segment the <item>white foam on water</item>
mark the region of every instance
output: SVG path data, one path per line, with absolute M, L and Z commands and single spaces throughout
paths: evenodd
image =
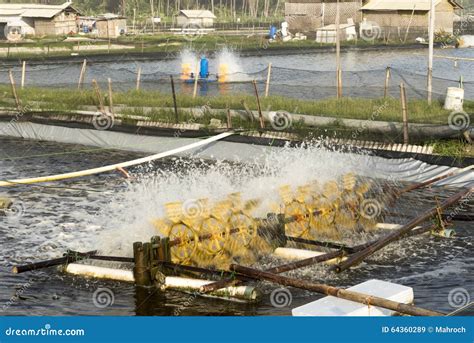
M 226 199 L 227 195 L 234 192 L 241 192 L 243 200 L 260 199 L 261 203 L 254 212 L 254 216 L 265 217 L 268 212 L 275 211 L 275 205 L 281 203 L 279 188 L 289 184 L 294 189 L 315 180 L 321 183 L 336 179 L 349 172 L 354 172 L 354 167 L 343 154 L 326 150 L 314 146 L 307 148 L 286 148 L 266 154 L 257 164 L 235 165 L 220 161 L 212 163 L 195 164 L 195 160 L 183 159 L 175 159 L 171 170 L 145 171 L 112 201 L 106 204 L 94 219 L 94 223 L 100 225 L 104 228 L 98 239 L 95 239 L 96 247 L 105 253 L 130 255 L 132 243 L 136 241 L 146 241 L 158 233 L 152 224 L 152 220 L 165 216 L 164 205 L 170 202 L 183 202 L 194 199 L 208 198 L 211 203 Z M 369 174 L 371 170 L 366 170 L 364 174 Z M 364 169 L 363 165 L 356 168 Z

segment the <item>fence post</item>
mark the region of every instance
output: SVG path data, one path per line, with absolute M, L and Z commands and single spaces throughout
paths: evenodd
M 177 104 L 175 88 L 173 76 L 171 74 L 170 76 L 170 77 L 172 92 L 174 106 L 175 116 L 175 123 L 178 124 L 179 122 L 179 118 Z
M 109 112 L 113 115 L 115 115 L 113 105 L 113 95 L 112 86 L 112 82 L 110 78 L 108 78 L 108 88 L 109 106 Z
M 139 67 L 137 73 L 136 86 L 136 90 L 139 91 L 140 89 L 141 72 L 141 67 Z
M 400 94 L 402 110 L 403 124 L 403 128 L 404 144 L 408 144 L 409 143 L 408 122 L 408 116 L 407 103 L 405 86 L 403 82 L 400 85 Z
M 105 114 L 106 113 L 102 97 L 99 86 L 96 80 L 94 78 L 92 81 L 93 87 L 94 89 L 99 102 L 99 111 Z
M 199 62 L 198 60 L 195 73 L 194 78 L 195 76 L 194 85 L 193 94 L 193 98 L 196 98 L 197 93 L 197 89 L 199 77 Z
M 84 59 L 80 73 L 78 84 L 78 89 L 81 89 L 84 81 L 85 73 L 87 64 L 87 60 L 85 59 Z
M 9 75 L 12 91 L 13 96 L 14 96 L 16 107 L 19 112 L 21 112 L 21 103 L 17 93 L 14 79 L 13 74 L 11 70 L 9 70 Z
M 258 91 L 257 87 L 256 80 L 253 80 L 253 84 L 255 92 L 255 94 L 257 102 L 258 111 L 259 115 L 260 125 L 261 129 L 263 129 L 265 128 L 263 116 L 261 108 L 261 106 Z
M 389 88 L 389 84 L 391 76 L 391 68 L 389 67 L 387 67 L 386 70 L 385 84 L 384 91 L 384 97 L 385 99 L 388 95 Z
M 21 89 L 23 89 L 25 84 L 26 68 L 26 61 L 23 61 L 22 66 L 22 70 L 21 85 Z
M 271 61 L 268 66 L 268 71 L 266 83 L 265 93 L 265 97 L 268 97 L 269 93 L 270 80 L 271 76 L 272 64 Z

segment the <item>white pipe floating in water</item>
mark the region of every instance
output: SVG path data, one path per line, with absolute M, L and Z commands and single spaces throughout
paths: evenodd
M 142 158 L 116 164 L 80 171 L 41 177 L 31 178 L 12 180 L 0 181 L 0 187 L 14 186 L 20 184 L 31 184 L 45 182 L 56 181 L 80 177 L 98 174 L 115 170 L 118 168 L 125 168 L 149 162 L 174 155 L 206 145 L 223 139 L 234 134 L 235 133 L 231 131 L 214 136 L 201 141 L 197 142 L 178 148 L 173 149 L 168 151 Z
M 258 301 L 261 295 L 257 288 L 250 286 L 234 286 L 223 288 L 207 294 L 201 294 L 199 291 L 202 286 L 213 283 L 216 281 L 167 276 L 161 290 L 174 290 L 186 292 L 195 293 L 200 296 L 213 297 L 234 301 L 247 302 L 253 302 Z M 111 268 L 75 263 L 71 263 L 66 266 L 65 271 L 70 274 L 86 277 L 119 281 L 128 282 L 134 282 L 133 270 L 126 270 Z
M 214 283 L 215 281 L 197 279 L 185 278 L 181 277 L 167 276 L 164 285 L 161 287 L 163 290 L 168 289 L 178 290 L 187 292 L 198 293 L 199 295 L 223 298 L 230 298 L 248 302 L 249 301 L 253 302 L 258 300 L 261 295 L 257 288 L 250 286 L 233 286 L 224 288 L 205 294 L 199 294 L 199 291 L 203 286 Z
M 70 274 L 96 278 L 103 279 L 107 279 L 119 281 L 130 282 L 135 282 L 132 270 L 109 268 L 84 264 L 72 263 L 66 266 L 65 271 Z
M 302 260 L 310 258 L 327 254 L 326 252 L 323 252 L 307 250 L 291 248 L 283 248 L 281 247 L 276 249 L 273 253 L 274 256 L 277 257 L 290 260 Z M 331 264 L 337 264 L 345 260 L 346 256 L 341 258 L 335 258 L 322 263 L 333 265 Z

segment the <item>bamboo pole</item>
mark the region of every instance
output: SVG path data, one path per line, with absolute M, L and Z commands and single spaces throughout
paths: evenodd
M 175 122 L 176 124 L 179 123 L 179 117 L 177 104 L 175 88 L 174 80 L 172 75 L 170 75 L 170 79 L 172 91 L 173 100 L 175 116 Z
M 364 304 L 370 306 L 376 306 L 392 310 L 404 314 L 416 316 L 443 316 L 446 314 L 417 307 L 370 295 L 331 286 L 298 279 L 290 278 L 259 270 L 238 265 L 232 264 L 229 268 L 238 273 L 260 280 L 270 281 L 285 286 L 290 286 L 339 298 Z
M 115 115 L 113 103 L 113 96 L 112 83 L 111 78 L 108 78 L 108 89 L 109 107 L 109 112 L 113 115 Z
M 87 59 L 84 59 L 83 62 L 81 69 L 79 78 L 78 83 L 78 89 L 81 89 L 83 85 L 85 75 L 87 64 Z
M 386 68 L 386 73 L 384 89 L 384 98 L 388 98 L 387 97 L 389 94 L 389 86 L 391 75 L 391 68 L 389 67 Z
M 405 193 L 411 192 L 411 191 L 426 187 L 432 184 L 443 180 L 464 172 L 474 169 L 474 164 L 473 166 L 469 166 L 465 168 L 448 173 L 445 174 L 431 179 L 424 182 L 412 185 L 405 188 L 397 192 L 396 193 L 397 198 L 398 197 Z
M 137 73 L 136 86 L 136 90 L 139 91 L 140 89 L 141 72 L 141 67 L 139 67 Z
M 230 108 L 228 106 L 227 108 L 227 129 L 230 130 L 232 129 L 232 116 L 230 112 Z
M 96 80 L 94 78 L 92 81 L 93 87 L 97 97 L 99 104 L 99 111 L 103 113 L 106 113 L 104 103 L 100 89 L 100 88 Z
M 416 218 L 413 219 L 401 228 L 381 239 L 374 244 L 350 256 L 348 259 L 337 266 L 336 271 L 341 272 L 361 262 L 366 258 L 402 236 L 410 232 L 413 228 L 427 220 L 447 208 L 458 202 L 463 198 L 471 193 L 474 189 L 474 188 L 469 188 L 457 193 L 446 200 L 440 205 L 432 208 Z
M 199 77 L 199 62 L 198 60 L 196 67 L 195 75 L 194 76 L 195 78 L 194 83 L 193 94 L 193 98 L 196 98 L 197 94 L 198 83 Z
M 435 0 L 430 1 L 429 24 L 429 45 L 428 68 L 428 77 L 427 84 L 428 98 L 428 102 L 431 106 L 432 100 L 432 85 L 433 67 L 434 45 L 435 18 L 435 13 L 436 9 L 435 4 Z
M 323 255 L 316 256 L 282 265 L 268 269 L 267 272 L 279 274 L 298 269 L 319 263 L 321 263 L 346 256 L 348 252 L 353 253 L 360 251 L 375 244 L 378 241 L 376 240 L 353 247 L 349 249 L 347 248 L 327 253 Z M 228 277 L 230 278 L 217 281 L 215 283 L 204 286 L 201 292 L 210 292 L 217 289 L 222 288 L 228 285 L 235 285 L 241 282 L 240 280 L 235 278 L 235 276 Z M 435 226 L 418 228 L 403 236 L 404 237 L 419 235 L 431 231 Z
M 339 0 L 337 0 L 336 5 L 336 24 L 335 22 L 336 30 L 336 56 L 337 90 L 337 97 L 338 99 L 342 98 L 342 75 L 341 58 L 340 53 L 341 55 L 340 34 L 340 7 Z
M 24 89 L 26 73 L 26 61 L 23 61 L 22 66 L 22 70 L 21 85 L 21 89 Z
M 33 263 L 25 265 L 15 266 L 12 269 L 12 273 L 17 274 L 37 270 L 54 266 L 62 265 L 67 263 L 71 263 L 80 260 L 89 258 L 89 256 L 94 255 L 98 252 L 96 251 L 91 251 L 84 253 L 80 253 L 72 251 L 69 251 L 62 257 Z
M 402 111 L 403 126 L 403 130 L 404 144 L 409 144 L 408 120 L 408 112 L 407 105 L 406 92 L 405 87 L 403 81 L 400 85 L 400 95 Z
M 265 98 L 268 97 L 269 93 L 270 81 L 271 77 L 272 63 L 270 62 L 268 66 L 268 70 L 266 83 L 265 92 Z
M 14 98 L 17 110 L 20 112 L 21 112 L 21 103 L 17 93 L 15 82 L 12 71 L 10 69 L 9 72 L 9 76 L 12 92 L 12 94 Z
M 263 129 L 265 128 L 264 120 L 261 108 L 260 100 L 257 87 L 256 80 L 253 80 L 253 84 L 256 98 L 258 111 L 259 114 L 260 128 Z

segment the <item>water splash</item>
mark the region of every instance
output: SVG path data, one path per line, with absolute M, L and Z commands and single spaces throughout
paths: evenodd
M 267 213 L 274 211 L 275 204 L 280 202 L 278 189 L 284 185 L 290 185 L 293 189 L 315 180 L 321 183 L 338 178 L 355 170 L 355 166 L 347 162 L 347 156 L 320 148 L 315 145 L 307 148 L 286 148 L 266 154 L 257 163 L 241 164 L 232 164 L 224 161 L 210 162 L 179 158 L 173 159 L 170 169 L 153 171 L 145 169 L 138 174 L 138 179 L 132 183 L 102 210 L 95 223 L 103 226 L 105 230 L 100 236 L 97 247 L 105 253 L 122 254 L 130 254 L 132 241 L 146 241 L 158 233 L 152 225 L 152 220 L 165 216 L 164 207 L 166 203 L 179 201 L 184 202 L 190 199 L 208 198 L 212 203 L 225 199 L 229 193 L 240 192 L 244 200 L 261 199 L 260 205 L 253 214 L 258 217 L 266 217 Z

